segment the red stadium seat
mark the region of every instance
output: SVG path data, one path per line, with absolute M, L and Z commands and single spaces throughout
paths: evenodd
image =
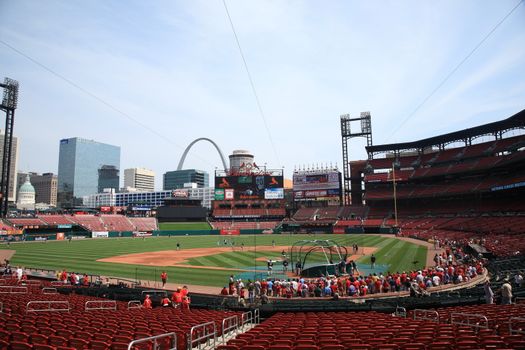
M 51 345 L 41 344 L 33 344 L 33 350 L 56 350 L 56 347 L 50 346 Z
M 26 342 L 15 341 L 11 341 L 9 348 L 11 350 L 32 350 L 33 348 L 34 347 L 30 344 Z
M 88 349 L 90 344 L 91 343 L 87 340 L 79 338 L 73 338 L 69 339 L 69 346 L 71 346 L 77 349 L 83 350 L 84 349 Z
M 108 342 L 101 341 L 97 340 L 93 340 L 90 345 L 90 349 L 95 350 L 107 350 L 111 349 L 111 344 Z
M 48 341 L 49 345 L 58 346 L 68 347 L 68 342 L 65 338 L 58 336 L 54 335 L 50 335 L 52 336 L 49 336 Z

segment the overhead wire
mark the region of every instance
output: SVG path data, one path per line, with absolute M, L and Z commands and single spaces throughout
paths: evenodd
M 84 94 L 95 100 L 134 123 L 145 129 L 169 143 L 183 150 L 186 148 L 174 142 L 171 138 L 170 138 L 160 133 L 148 125 L 140 121 L 124 111 L 116 107 L 101 97 L 83 87 L 61 74 L 20 50 L 0 38 L 0 43 L 48 72 L 70 85 Z M 207 164 L 214 166 L 211 162 L 197 155 L 194 156 Z
M 267 120 L 264 112 L 262 108 L 261 104 L 252 76 L 248 67 L 247 61 L 243 52 L 236 30 L 230 14 L 225 0 L 222 0 L 233 34 L 241 57 L 243 62 L 244 67 L 247 74 L 253 95 L 254 95 L 259 113 L 262 120 L 269 140 L 273 151 L 277 161 L 279 165 L 281 164 L 270 130 L 268 126 Z
M 525 0 L 519 0 L 519 2 L 489 31 L 475 46 L 441 81 L 416 107 L 407 117 L 403 119 L 401 123 L 397 126 L 389 136 L 386 140 L 389 140 L 418 112 L 421 108 L 459 69 L 482 45 L 510 16 Z

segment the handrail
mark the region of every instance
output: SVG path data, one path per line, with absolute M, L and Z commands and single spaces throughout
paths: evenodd
M 0 293 L 8 294 L 6 293 L 13 294 L 27 294 L 28 292 L 28 288 L 24 286 L 0 286 Z
M 171 333 L 167 333 L 159 335 L 138 339 L 131 341 L 128 345 L 128 350 L 131 350 L 135 344 L 138 344 L 153 341 L 153 345 L 152 349 L 160 349 L 160 347 L 157 341 L 157 339 L 166 338 L 170 339 L 171 346 L 168 350 L 177 350 L 177 336 L 175 332 L 169 332 Z
M 239 323 L 238 316 L 233 316 L 222 319 L 222 327 L 221 329 L 222 333 L 222 344 L 226 344 L 227 339 L 226 338 L 226 334 L 230 335 L 230 333 L 232 333 L 236 334 L 238 330 L 239 326 Z
M 259 324 L 260 322 L 260 311 L 259 309 L 255 309 L 254 312 L 254 318 L 255 324 Z
M 400 317 L 406 318 L 407 316 L 407 312 L 406 308 L 398 306 L 397 305 L 393 316 Z
M 117 305 L 115 300 L 97 300 L 93 301 L 86 301 L 85 306 L 85 311 L 98 310 L 117 310 Z M 90 306 L 92 305 L 99 305 L 97 306 Z
M 451 313 L 451 324 L 469 326 L 477 328 L 481 328 L 488 329 L 488 320 L 486 316 L 479 314 L 456 313 Z M 478 322 L 472 322 L 470 321 L 477 321 Z M 466 323 L 465 319 L 466 317 Z
M 128 302 L 128 306 L 127 309 L 138 309 L 142 308 L 142 302 L 139 300 L 132 300 Z
M 26 312 L 35 312 L 54 311 L 52 312 L 61 311 L 65 311 L 69 312 L 70 310 L 70 306 L 68 301 L 29 301 L 26 306 Z M 46 305 L 47 303 L 48 308 L 36 309 L 31 309 L 30 306 L 37 305 Z M 52 307 L 52 305 L 66 305 L 66 307 L 58 308 Z
M 160 294 L 161 296 L 166 297 L 167 295 L 167 291 L 163 290 L 144 290 L 146 291 L 142 291 L 141 295 L 144 296 L 146 294 L 154 295 L 158 295 Z
M 511 335 L 514 334 L 525 334 L 525 318 L 521 317 L 513 317 L 509 318 L 509 331 Z M 518 323 L 522 323 L 522 327 L 518 328 L 513 328 L 513 324 L 514 326 Z
M 46 287 L 42 289 L 42 293 L 45 294 L 58 294 L 58 292 L 56 288 L 52 287 Z
M 413 312 L 413 319 L 416 320 L 424 320 L 431 321 L 439 323 L 439 319 L 440 319 L 438 311 L 432 310 L 418 309 L 414 309 Z
M 241 318 L 241 324 L 240 326 L 243 331 L 245 330 L 245 326 L 248 322 L 249 323 L 253 324 L 253 315 L 251 311 L 246 312 L 242 313 Z
M 27 280 L 22 283 L 25 283 L 31 285 L 41 285 L 42 283 L 42 281 L 38 280 Z
M 216 346 L 216 341 L 217 337 L 216 326 L 215 322 L 208 322 L 199 325 L 193 326 L 190 331 L 188 338 L 188 349 L 193 349 L 197 344 L 197 348 L 200 349 L 203 341 L 206 341 L 206 348 L 210 348 L 209 346 L 210 339 L 213 343 L 212 346 L 213 350 Z M 202 333 L 199 335 L 195 334 L 196 336 L 194 339 L 194 333 Z M 213 326 L 213 333 L 210 332 L 212 328 L 209 326 Z

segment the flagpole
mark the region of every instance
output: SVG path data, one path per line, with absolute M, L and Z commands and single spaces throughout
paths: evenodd
M 396 190 L 396 186 L 395 167 L 393 162 L 392 165 L 393 183 L 393 188 L 394 206 L 395 224 L 396 227 L 398 227 L 398 220 L 397 205 Z

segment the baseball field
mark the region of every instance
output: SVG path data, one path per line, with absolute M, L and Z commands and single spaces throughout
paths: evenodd
M 370 253 L 376 256 L 376 268 L 365 272 L 380 272 L 409 270 L 427 265 L 427 246 L 403 240 L 379 235 L 278 235 L 204 236 L 184 236 L 133 238 L 91 239 L 64 241 L 30 242 L 14 243 L 9 246 L 2 244 L 0 249 L 8 249 L 16 251 L 11 260 L 12 265 L 53 270 L 65 269 L 70 272 L 94 274 L 147 281 L 158 281 L 161 270 L 167 271 L 170 281 L 185 284 L 220 287 L 224 285 L 230 275 L 246 278 L 254 277 L 256 272 L 265 273 L 267 259 L 280 261 L 282 252 L 299 240 L 323 240 L 330 239 L 348 247 L 349 255 L 364 267 L 370 267 Z M 357 244 L 361 249 L 358 254 L 352 255 L 352 244 Z

